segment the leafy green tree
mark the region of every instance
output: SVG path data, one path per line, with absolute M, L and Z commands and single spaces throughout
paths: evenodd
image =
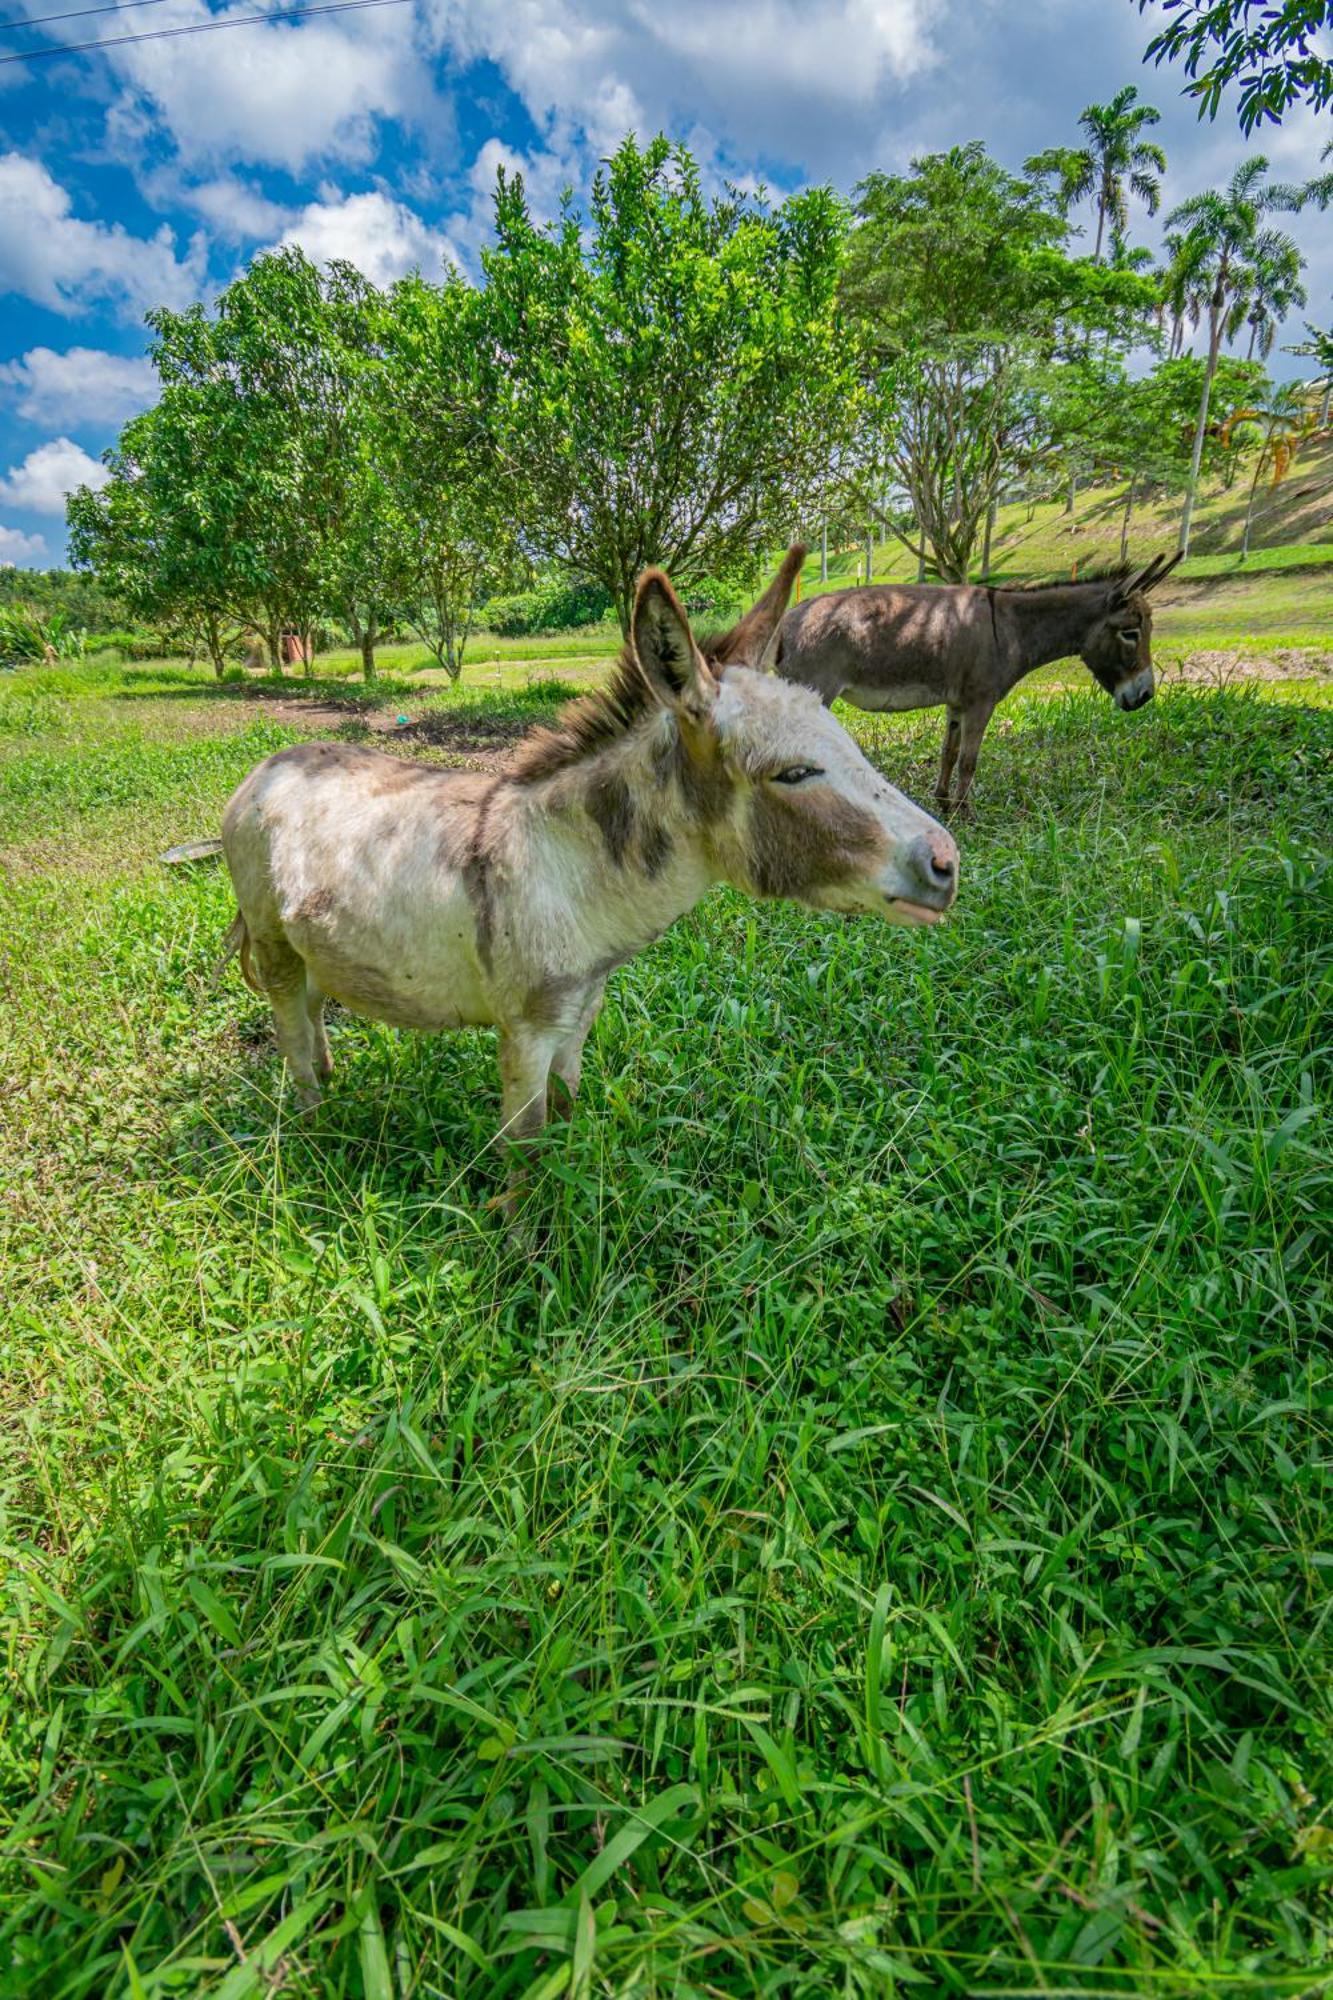
M 296 247 L 258 257 L 220 298 L 217 323 L 226 380 L 234 399 L 233 417 L 264 453 L 266 478 L 279 497 L 264 531 L 263 549 L 273 586 L 268 605 L 290 604 L 289 624 L 305 636 L 307 654 L 318 613 L 330 611 L 346 623 L 361 654 L 364 677 L 376 678 L 375 653 L 401 590 L 403 534 L 390 509 L 375 450 L 375 422 L 383 362 L 376 343 L 381 298 L 359 272 L 344 262 L 318 268 Z
M 547 230 L 532 221 L 520 180 L 498 177 L 495 246 L 484 254 L 492 394 L 498 449 L 528 495 L 522 523 L 530 553 L 603 584 L 627 630 L 635 579 L 646 564 L 662 563 L 684 587 L 707 576 L 728 584 L 753 572 L 763 550 L 788 537 L 795 520 L 818 517 L 824 495 L 858 426 L 859 395 L 853 350 L 841 324 L 836 287 L 848 218 L 843 204 L 826 188 L 809 189 L 776 209 L 734 190 L 708 201 L 691 154 L 659 137 L 642 149 L 628 138 L 594 180 L 586 219 L 567 200 L 559 223 Z
M 271 328 L 257 306 L 256 290 L 242 279 L 223 293 L 213 318 L 198 304 L 179 314 L 162 308 L 147 315 L 155 336 L 151 351 L 163 388 L 160 406 L 171 412 L 164 434 L 172 443 L 169 483 L 156 490 L 174 492 L 202 546 L 202 556 L 226 577 L 230 601 L 238 617 L 264 634 L 274 672 L 282 672 L 284 632 L 309 630 L 315 619 L 320 583 L 314 525 L 306 506 L 300 438 L 291 422 L 281 380 L 281 350 L 269 351 Z
M 1095 200 L 1097 223 L 1093 261 L 1100 261 L 1106 227 L 1109 222 L 1113 235 L 1123 237 L 1128 225 L 1128 200 L 1131 193 L 1155 216 L 1160 202 L 1160 176 L 1166 172 L 1166 157 L 1160 145 L 1142 138 L 1144 130 L 1160 122 L 1160 113 L 1150 105 L 1137 103 L 1137 88 L 1129 84 L 1118 91 L 1108 105 L 1088 105 L 1078 119 L 1087 143 L 1082 148 L 1053 150 L 1035 156 L 1025 164 L 1030 175 L 1055 177 L 1058 197 L 1065 210 L 1086 197 Z
M 401 550 L 399 586 L 403 608 L 413 629 L 453 680 L 458 678 L 478 605 L 512 585 L 520 564 L 517 527 L 526 499 L 495 434 L 486 350 L 488 304 L 483 295 L 452 273 L 440 287 L 413 276 L 396 285 L 384 305 L 379 336 L 383 357 L 374 429 L 375 451 Z
M 1181 61 L 1190 80 L 1186 94 L 1197 98 L 1200 116 L 1214 118 L 1229 87 L 1237 86 L 1239 122 L 1247 137 L 1261 121 L 1278 122 L 1293 103 L 1305 103 L 1318 112 L 1333 100 L 1333 63 L 1320 37 L 1329 25 L 1328 0 L 1159 0 L 1167 21 L 1149 44 L 1145 59 Z M 1141 14 L 1155 1 L 1138 0 Z
M 1134 506 L 1151 492 L 1180 493 L 1188 481 L 1204 361 L 1192 355 L 1161 361 L 1148 375 L 1132 376 L 1118 360 L 1099 363 L 1085 357 L 1051 373 L 1045 423 L 1057 457 L 1073 458 L 1107 480 L 1124 480 L 1120 533 L 1120 560 L 1128 561 Z M 1210 427 L 1201 464 L 1205 474 L 1223 470 L 1235 454 L 1232 429 L 1238 413 L 1264 393 L 1267 383 L 1258 365 L 1223 356 L 1219 361 L 1212 392 L 1215 423 Z
M 173 384 L 158 404 L 127 423 L 115 449 L 105 455 L 110 477 L 100 492 L 79 487 L 66 502 L 71 556 L 77 568 L 92 571 L 137 617 L 182 628 L 207 654 L 219 678 L 224 671 L 227 646 L 244 614 L 246 592 L 243 572 L 235 562 L 236 546 L 218 512 L 214 487 L 214 440 L 189 390 Z
M 1030 461 L 1038 445 L 1044 372 L 1054 360 L 1084 347 L 1094 328 L 1115 339 L 1140 331 L 1156 297 L 1152 285 L 1137 274 L 1064 255 L 1065 221 L 1041 176 L 1012 176 L 975 143 L 916 160 L 909 175 L 873 174 L 857 190 L 857 221 L 849 246 L 843 287 L 878 394 L 883 477 L 907 496 L 907 515 L 880 515 L 923 565 L 929 560 L 946 580 L 965 581 L 1004 482 Z

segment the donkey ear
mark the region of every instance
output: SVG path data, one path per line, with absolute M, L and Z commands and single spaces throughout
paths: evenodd
M 752 667 L 764 667 L 771 664 L 771 652 L 795 582 L 805 561 L 806 546 L 797 543 L 790 546 L 774 581 L 746 615 L 727 633 L 710 647 L 711 658 L 720 666 L 736 664 Z
M 711 704 L 718 690 L 695 644 L 686 612 L 663 571 L 651 568 L 639 579 L 631 624 L 632 646 L 639 665 L 658 699 L 667 707 L 697 711 Z
M 1112 594 L 1111 602 L 1114 606 L 1123 603 L 1133 594 L 1146 594 L 1156 587 L 1177 565 L 1183 558 L 1183 550 L 1178 549 L 1170 558 L 1159 555 L 1154 557 L 1144 569 L 1137 573 L 1131 573 L 1118 582 Z
M 1169 557 L 1158 557 L 1150 568 L 1150 575 L 1140 583 L 1140 590 L 1147 591 L 1154 589 L 1164 581 L 1184 558 L 1185 551 L 1180 547 Z

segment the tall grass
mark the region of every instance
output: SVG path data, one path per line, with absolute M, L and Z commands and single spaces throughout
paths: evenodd
M 988 738 L 957 915 L 938 936 L 886 931 L 718 895 L 616 979 L 590 1049 L 579 1116 L 544 1146 L 542 1255 L 516 1261 L 493 1218 L 494 1055 L 485 1037 L 430 1040 L 339 1020 L 334 1087 L 312 1130 L 295 1128 L 261 1007 L 234 979 L 209 983 L 229 895 L 219 873 L 167 876 L 126 853 L 128 785 L 153 828 L 196 834 L 263 744 L 233 733 L 184 768 L 169 711 L 90 747 L 96 709 L 10 740 L 0 776 L 21 853 L 76 813 L 81 865 L 14 869 L 2 889 L 11 1199 L 6 1207 L 0 1739 L 0 1950 L 16 1992 L 57 1996 L 452 1996 L 1317 1993 L 1333 1986 L 1333 1699 L 1329 1059 L 1333 1014 L 1333 708 L 1180 688 L 1131 721 L 1089 696 L 1019 699 Z M 926 794 L 938 723 L 855 719 L 894 781 Z

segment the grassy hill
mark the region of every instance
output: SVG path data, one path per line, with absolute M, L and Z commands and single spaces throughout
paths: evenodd
M 1157 598 L 1159 639 L 1180 648 L 1333 647 L 1333 435 L 1306 449 L 1283 484 L 1258 496 L 1249 556 L 1239 554 L 1249 484 L 1243 472 L 1228 492 L 1218 482 L 1204 488 L 1196 514 L 1192 553 Z M 1123 483 L 1080 492 L 1072 517 L 1059 500 L 1000 508 L 992 553 L 992 580 L 1003 583 L 1088 572 L 1118 561 L 1125 490 Z M 1175 545 L 1179 529 L 1180 500 L 1172 497 L 1136 506 L 1131 522 L 1130 555 L 1137 560 Z M 864 581 L 864 542 L 829 552 L 828 582 L 821 585 L 818 549 L 809 558 L 800 583 L 803 596 Z M 896 540 L 884 539 L 873 550 L 872 575 L 875 582 L 915 581 L 916 559 Z

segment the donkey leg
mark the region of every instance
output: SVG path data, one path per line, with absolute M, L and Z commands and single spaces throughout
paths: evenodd
M 317 1079 L 326 1084 L 332 1076 L 333 1066 L 325 1024 L 324 1011 L 327 998 L 307 975 L 306 1006 L 311 1026 L 313 1066 Z
M 307 997 L 305 962 L 284 940 L 273 941 L 253 939 L 253 957 L 258 977 L 272 1008 L 278 1046 L 291 1072 L 300 1110 L 309 1112 L 319 1104 L 321 1093 L 314 1066 L 315 1043 Z
M 993 710 L 993 703 L 969 709 L 963 712 L 956 798 L 955 803 L 960 809 L 967 808 L 981 744 Z
M 548 1092 L 548 1116 L 569 1118 L 580 1086 L 583 1046 L 603 1002 L 604 986 L 600 983 L 586 999 L 575 1024 L 560 1043 L 552 1059 Z
M 546 1124 L 548 1083 L 552 1060 L 560 1040 L 560 1030 L 536 1030 L 520 1025 L 500 1029 L 499 1050 L 502 1086 L 502 1137 L 508 1142 L 512 1158 L 504 1207 L 511 1235 L 521 1242 L 525 1234 L 519 1227 L 522 1195 L 528 1175 L 534 1141 Z
M 950 706 L 947 711 L 947 721 L 935 794 L 936 801 L 943 805 L 948 805 L 952 778 L 960 747 L 962 730 L 962 712 Z

